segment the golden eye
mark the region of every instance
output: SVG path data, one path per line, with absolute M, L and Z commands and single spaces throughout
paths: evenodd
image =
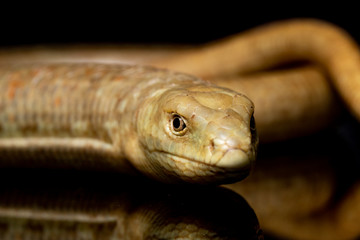
M 175 113 L 172 117 L 171 123 L 171 127 L 174 133 L 177 134 L 177 135 L 182 133 L 186 128 L 186 124 L 184 119 L 180 116 L 176 114 Z

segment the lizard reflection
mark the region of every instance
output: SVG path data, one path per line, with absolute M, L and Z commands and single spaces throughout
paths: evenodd
M 237 194 L 227 189 L 218 187 L 202 187 L 163 185 L 143 179 L 119 177 L 111 174 L 67 172 L 43 170 L 9 170 L 2 169 L 0 173 L 2 182 L 0 190 L 0 239 L 16 238 L 23 239 L 81 239 L 86 235 L 86 239 L 175 239 L 179 238 L 190 239 L 261 239 L 262 235 L 256 215 L 244 199 Z

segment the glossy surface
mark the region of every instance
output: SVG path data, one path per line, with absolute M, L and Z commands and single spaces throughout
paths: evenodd
M 16 169 L 12 171 L 1 171 L 0 178 L 2 182 L 14 176 L 22 176 L 0 188 L 0 239 L 7 239 L 123 239 L 262 239 L 262 235 L 256 215 L 244 199 L 237 194 L 229 190 L 217 187 L 209 188 L 199 187 L 162 185 L 145 179 L 125 178 L 118 175 L 64 171 L 49 171 Z

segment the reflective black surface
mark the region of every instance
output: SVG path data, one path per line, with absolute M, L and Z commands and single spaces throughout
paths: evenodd
M 255 213 L 243 198 L 230 190 L 218 187 L 202 187 L 163 185 L 144 179 L 123 177 L 116 175 L 91 172 L 84 172 L 26 169 L 1 169 L 0 206 L 0 239 L 65 239 L 83 239 L 81 236 L 89 236 L 85 239 L 172 239 L 182 236 L 188 239 L 261 239 L 262 235 Z

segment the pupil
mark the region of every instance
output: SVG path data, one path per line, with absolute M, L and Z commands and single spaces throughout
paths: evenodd
M 176 118 L 174 118 L 173 122 L 173 126 L 176 130 L 177 129 L 179 128 L 181 123 L 180 124 L 180 120 L 177 116 Z

